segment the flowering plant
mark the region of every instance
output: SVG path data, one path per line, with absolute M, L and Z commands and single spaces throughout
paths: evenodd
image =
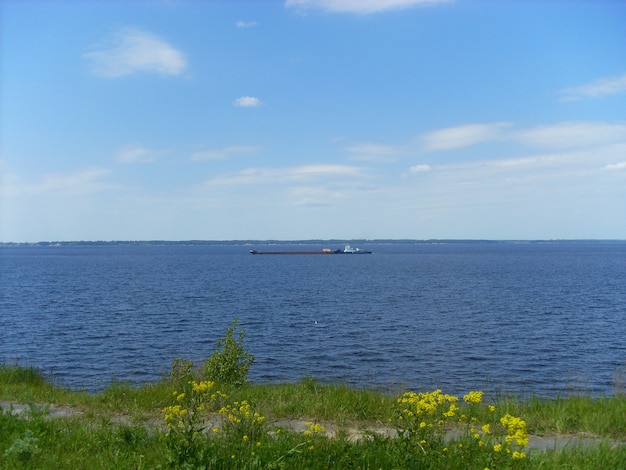
M 455 396 L 445 394 L 439 389 L 432 392 L 424 393 L 406 392 L 396 400 L 391 420 L 406 451 L 430 456 L 436 459 L 441 458 L 441 464 L 445 465 L 447 459 L 468 462 L 484 461 L 486 465 L 494 467 L 506 466 L 527 457 L 523 449 L 528 443 L 526 424 L 521 418 L 506 414 L 498 420 L 495 405 L 487 405 L 489 417 L 486 422 L 480 423 L 478 419 L 479 408 L 483 403 L 484 393 L 480 391 L 472 391 L 463 396 L 462 402 Z
M 225 399 L 226 395 L 219 391 L 214 389 L 214 382 L 208 381 L 189 381 L 183 392 L 175 390 L 172 394 L 174 404 L 164 407 L 162 411 L 167 430 L 165 438 L 169 453 L 168 463 L 174 467 L 178 467 L 181 463 L 199 463 L 203 457 L 201 435 L 206 426 L 202 413 L 215 408 L 216 404 Z

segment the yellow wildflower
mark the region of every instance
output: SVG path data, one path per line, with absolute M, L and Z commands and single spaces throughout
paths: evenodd
M 448 411 L 444 413 L 444 416 L 449 417 L 453 417 L 455 414 L 459 409 L 459 407 L 453 403 L 454 404 L 451 404 Z
M 192 386 L 193 391 L 199 393 L 203 394 L 208 392 L 214 386 L 214 382 L 210 381 L 200 381 L 202 382 L 191 381 L 190 383 Z
M 501 424 L 507 428 L 507 435 L 505 438 L 506 442 L 510 444 L 516 441 L 519 446 L 524 447 L 528 444 L 528 436 L 526 430 L 526 422 L 520 418 L 511 415 L 507 414 L 501 418 Z
M 463 397 L 463 400 L 468 403 L 473 404 L 479 404 L 481 403 L 483 398 L 484 392 L 480 391 L 470 391 L 468 394 Z
M 313 434 L 322 434 L 326 433 L 326 428 L 317 423 L 310 422 L 306 422 L 305 425 L 308 428 L 303 431 L 303 432 L 306 436 Z

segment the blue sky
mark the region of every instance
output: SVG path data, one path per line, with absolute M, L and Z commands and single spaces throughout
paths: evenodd
M 1 2 L 0 99 L 0 241 L 374 238 L 575 239 L 579 238 L 626 239 L 626 3 L 619 1 L 339 0 L 213 1 L 6 1 Z

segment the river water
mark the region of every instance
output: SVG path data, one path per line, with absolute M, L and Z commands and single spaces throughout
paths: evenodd
M 309 377 L 395 391 L 443 389 L 445 393 L 462 394 L 474 389 L 523 395 L 553 396 L 571 393 L 612 394 L 626 382 L 626 243 L 571 242 L 567 243 L 416 243 L 360 245 L 375 252 L 371 255 L 337 255 L 251 256 L 247 250 L 264 248 L 252 245 L 0 247 L 0 362 L 37 366 L 65 386 L 99 391 L 113 379 L 141 383 L 166 375 L 173 359 L 183 357 L 199 362 L 209 356 L 234 317 L 246 332 L 245 345 L 256 357 L 249 376 L 252 381 L 280 382 Z M 284 246 L 271 249 L 320 249 L 326 246 Z

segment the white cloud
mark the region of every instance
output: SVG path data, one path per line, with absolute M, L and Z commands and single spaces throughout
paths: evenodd
M 234 24 L 239 28 L 250 28 L 256 26 L 258 23 L 255 21 L 238 21 Z
M 140 145 L 134 144 L 124 146 L 121 150 L 119 150 L 115 157 L 119 161 L 125 163 L 149 163 L 154 162 L 155 158 L 154 157 L 157 152 L 146 148 Z
M 361 173 L 361 168 L 346 165 L 324 164 L 320 165 L 307 165 L 293 168 L 289 170 L 289 173 L 295 177 L 324 176 L 354 176 Z
M 401 149 L 395 146 L 372 143 L 363 143 L 359 144 L 354 144 L 346 147 L 344 150 L 352 154 L 352 159 L 356 160 L 376 162 L 382 162 L 391 161 L 395 159 L 394 157 L 402 153 Z
M 222 148 L 202 151 L 193 153 L 190 158 L 195 161 L 214 160 L 226 160 L 233 157 L 255 153 L 259 151 L 259 147 L 251 146 L 230 146 Z
M 554 148 L 562 148 L 585 147 L 595 145 L 600 145 L 626 141 L 626 123 L 621 123 L 613 124 L 602 122 L 596 122 L 576 121 L 574 122 L 565 122 L 554 125 L 542 126 L 526 130 L 519 131 L 514 134 L 514 139 L 519 141 L 527 145 Z
M 310 9 L 318 9 L 335 13 L 346 13 L 369 14 L 390 10 L 408 8 L 416 6 L 450 2 L 452 0 L 286 0 L 285 7 L 289 8 L 293 7 L 301 10 Z
M 95 167 L 67 174 L 60 174 L 60 173 L 44 175 L 43 179 L 39 182 L 33 183 L 22 183 L 19 179 L 15 178 L 7 189 L 7 195 L 13 196 L 24 195 L 38 195 L 52 193 L 61 193 L 67 195 L 72 195 L 90 193 L 112 187 L 99 180 L 112 172 L 108 169 Z
M 364 143 L 360 144 L 357 144 L 346 147 L 346 150 L 353 153 L 361 153 L 383 155 L 391 155 L 397 153 L 395 147 L 380 144 L 370 143 Z
M 244 96 L 235 100 L 234 105 L 240 107 L 257 107 L 261 105 L 262 104 L 261 100 L 255 97 L 245 96 Z
M 420 136 L 419 140 L 425 150 L 430 151 L 458 149 L 485 142 L 496 141 L 517 142 L 527 146 L 551 148 L 570 148 L 609 144 L 619 142 L 626 142 L 626 123 L 620 122 L 615 123 L 580 121 L 571 121 L 519 130 L 513 129 L 511 123 L 501 122 L 482 124 L 470 124 L 437 130 Z
M 325 164 L 319 165 L 305 165 L 297 167 L 285 168 L 248 168 L 234 174 L 222 176 L 209 180 L 207 184 L 233 185 L 246 184 L 270 184 L 281 182 L 322 179 L 327 180 L 330 178 L 345 177 L 357 177 L 363 175 L 363 168 L 345 165 Z
M 551 181 L 579 181 L 584 180 L 588 183 L 598 175 L 598 170 L 621 170 L 626 169 L 626 162 L 616 163 L 626 153 L 626 142 L 578 149 L 568 149 L 517 157 L 494 159 L 486 159 L 444 164 L 438 167 L 437 175 L 441 178 L 447 178 L 447 182 L 454 180 L 457 184 L 461 182 L 473 181 L 478 185 L 485 186 L 521 185 L 520 188 L 528 188 L 525 184 L 531 182 L 536 183 L 540 181 L 546 190 L 552 190 Z
M 470 124 L 438 130 L 421 136 L 421 141 L 427 150 L 445 150 L 456 149 L 473 145 L 484 142 L 496 140 L 504 138 L 504 130 L 512 125 L 507 122 L 495 122 L 497 123 L 477 124 Z
M 431 169 L 430 165 L 426 164 L 418 164 L 420 165 L 416 165 L 409 168 L 410 173 L 414 173 L 427 172 L 431 170 Z
M 612 164 L 608 164 L 603 167 L 603 169 L 607 170 L 614 171 L 626 170 L 626 161 L 621 162 Z
M 338 192 L 336 191 L 321 187 L 307 186 L 303 186 L 301 187 L 294 188 L 289 191 L 290 198 L 296 205 L 312 207 L 329 206 L 333 200 L 340 196 Z
M 587 84 L 563 89 L 559 92 L 562 96 L 561 101 L 574 101 L 586 97 L 597 97 L 616 94 L 626 91 L 626 73 L 620 76 L 614 77 L 601 78 Z
M 520 158 L 512 158 L 495 160 L 489 163 L 489 165 L 494 167 L 511 168 L 520 168 L 529 167 L 535 165 L 540 161 L 540 157 L 524 157 Z
M 84 55 L 85 59 L 91 60 L 92 72 L 102 77 L 113 78 L 129 75 L 139 72 L 156 73 L 166 75 L 179 75 L 185 70 L 187 63 L 184 54 L 158 37 L 148 32 L 133 28 L 127 28 L 117 31 L 113 36 L 102 48 Z

